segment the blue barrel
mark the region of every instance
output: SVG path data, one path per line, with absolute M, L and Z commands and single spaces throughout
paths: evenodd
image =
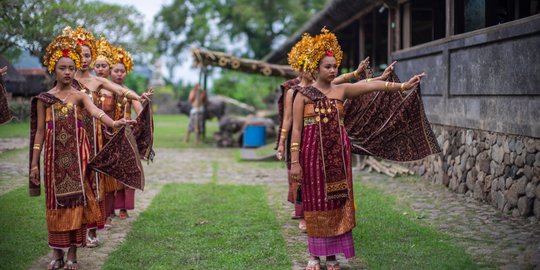
M 266 127 L 264 126 L 251 126 L 249 125 L 245 127 L 243 135 L 243 147 L 257 147 L 264 146 L 266 143 Z

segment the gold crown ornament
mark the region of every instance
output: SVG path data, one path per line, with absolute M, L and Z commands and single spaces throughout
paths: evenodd
M 103 60 L 107 62 L 110 68 L 111 67 L 116 63 L 117 56 L 116 49 L 116 48 L 111 45 L 108 40 L 107 40 L 102 36 L 101 36 L 96 43 L 97 44 L 96 49 L 97 53 L 96 60 Z
M 313 50 L 313 38 L 308 33 L 304 33 L 300 41 L 299 41 L 293 46 L 291 50 L 288 54 L 288 62 L 291 67 L 295 70 L 299 72 L 305 71 L 309 69 L 310 65 L 308 57 L 310 51 Z
M 76 69 L 79 69 L 81 66 L 81 48 L 71 34 L 71 29 L 68 27 L 64 29 L 62 34 L 58 36 L 47 46 L 45 54 L 43 58 L 43 63 L 47 68 L 48 72 L 51 73 L 54 71 L 57 61 L 62 57 L 68 57 L 74 61 Z
M 313 43 L 312 50 L 308 50 L 306 54 L 306 58 L 308 59 L 308 65 L 306 71 L 311 73 L 315 72 L 318 66 L 321 59 L 325 56 L 331 56 L 335 57 L 337 66 L 339 66 L 343 57 L 343 52 L 338 42 L 337 37 L 325 27 L 321 31 L 321 33 L 313 37 Z
M 78 26 L 74 31 L 73 29 L 72 34 L 77 41 L 77 42 L 81 47 L 84 45 L 88 47 L 89 47 L 92 56 L 92 60 L 90 64 L 90 68 L 91 66 L 92 68 L 97 55 L 96 41 L 93 34 L 84 28 L 80 26 Z
M 129 52 L 128 52 L 123 48 L 119 46 L 116 49 L 117 60 L 116 63 L 120 63 L 124 65 L 126 70 L 126 73 L 130 73 L 132 71 L 133 67 L 133 60 Z

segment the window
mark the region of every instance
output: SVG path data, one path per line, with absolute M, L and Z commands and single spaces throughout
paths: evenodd
M 540 13 L 539 0 L 457 0 L 454 2 L 455 30 L 455 34 L 463 33 L 487 27 L 504 23 L 534 15 Z

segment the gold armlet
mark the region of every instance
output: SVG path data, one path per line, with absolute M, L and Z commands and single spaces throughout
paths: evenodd
M 404 89 L 405 83 L 401 83 L 400 89 L 403 93 L 405 91 L 405 87 Z
M 99 119 L 101 122 L 101 119 L 105 114 L 103 111 L 99 113 L 97 119 Z
M 389 91 L 388 84 L 389 86 L 389 82 L 386 82 L 385 85 L 385 91 Z

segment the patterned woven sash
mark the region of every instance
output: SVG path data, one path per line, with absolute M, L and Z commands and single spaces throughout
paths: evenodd
M 112 177 L 129 187 L 143 190 L 145 182 L 143 168 L 141 163 L 137 144 L 133 135 L 131 127 L 125 126 L 118 131 L 89 164 L 89 168 Z
M 52 105 L 54 138 L 52 170 L 54 181 L 56 199 L 59 206 L 64 207 L 72 207 L 84 204 L 83 178 L 82 165 L 80 162 L 80 147 L 78 129 L 77 123 L 76 106 L 71 104 L 56 103 Z
M 143 160 L 152 161 L 155 155 L 155 153 L 152 148 L 153 144 L 153 132 L 154 128 L 153 117 L 151 103 L 152 102 L 148 101 L 143 104 L 143 109 L 139 115 L 137 116 L 136 123 L 133 128 L 133 132 L 137 144 L 138 150 L 140 156 Z
M 8 122 L 12 119 L 12 115 L 7 101 L 7 93 L 2 79 L 0 75 L 0 125 Z
M 309 86 L 298 90 L 315 103 L 315 111 L 318 115 L 316 117 L 319 127 L 319 132 L 320 150 L 319 154 L 323 162 L 326 200 L 344 199 L 348 198 L 348 188 L 344 154 L 344 143 L 342 140 L 340 121 L 340 116 L 336 104 L 336 100 L 330 100 L 321 92 L 313 86 Z
M 421 159 L 441 151 L 425 114 L 419 86 L 405 94 L 398 92 L 385 92 L 381 91 L 359 96 L 346 102 L 345 111 L 345 123 L 348 134 L 351 140 L 352 153 L 363 155 L 369 155 L 393 161 L 412 161 Z M 393 72 L 388 81 L 399 82 L 399 78 Z

